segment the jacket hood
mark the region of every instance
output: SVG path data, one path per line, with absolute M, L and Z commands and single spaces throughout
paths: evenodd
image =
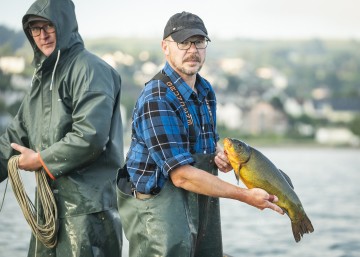
M 39 50 L 34 41 L 28 30 L 28 18 L 34 15 L 42 17 L 48 20 L 54 24 L 56 31 L 56 47 L 53 53 L 49 57 L 56 55 L 55 51 L 56 52 L 60 51 L 63 52 L 68 49 L 75 44 L 79 43 L 83 45 L 83 41 L 78 31 L 78 26 L 76 18 L 75 10 L 75 6 L 71 0 L 36 0 L 30 7 L 22 19 L 23 29 L 34 51 L 34 58 L 33 63 L 34 65 L 38 64 L 45 58 L 41 51 Z

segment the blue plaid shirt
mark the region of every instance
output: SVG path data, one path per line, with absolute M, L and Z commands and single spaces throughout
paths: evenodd
M 171 90 L 161 80 L 151 80 L 144 88 L 139 97 L 134 109 L 132 119 L 132 139 L 129 151 L 127 155 L 127 168 L 132 182 L 138 192 L 149 194 L 154 194 L 159 192 L 168 178 L 170 171 L 182 165 L 191 164 L 195 162 L 190 152 L 189 133 L 189 129 L 185 112 L 179 101 Z M 215 153 L 216 148 L 216 144 L 219 139 L 216 129 L 216 100 L 215 95 L 210 83 L 197 74 L 195 87 L 198 93 L 197 95 L 172 68 L 167 62 L 163 70 L 167 74 L 182 96 L 192 116 L 195 130 L 196 140 L 193 151 L 196 153 L 201 153 L 208 154 Z

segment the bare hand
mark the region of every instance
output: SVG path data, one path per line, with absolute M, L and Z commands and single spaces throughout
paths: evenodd
M 215 157 L 214 159 L 215 163 L 220 171 L 225 172 L 225 173 L 231 171 L 233 169 L 229 162 L 228 158 L 227 157 L 224 153 L 223 151 L 219 151 Z
M 278 197 L 274 195 L 272 195 L 268 193 L 264 190 L 259 188 L 252 188 L 254 189 L 249 189 L 250 194 L 250 198 L 248 202 L 247 203 L 261 210 L 268 208 L 273 210 L 283 215 L 285 213 L 284 212 L 278 205 L 274 204 L 278 201 Z
M 11 147 L 15 150 L 19 152 L 20 152 L 19 163 L 19 168 L 28 171 L 32 171 L 39 170 L 42 166 L 38 158 L 38 153 L 34 151 L 33 150 L 17 144 L 15 143 L 11 143 Z

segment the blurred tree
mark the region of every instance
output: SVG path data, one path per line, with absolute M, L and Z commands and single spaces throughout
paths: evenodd
M 13 53 L 24 45 L 26 37 L 23 31 L 14 31 L 2 25 L 0 25 L 0 46 L 5 45 L 6 45 L 10 46 L 11 50 L 12 54 Z M 6 55 L 1 52 L 0 51 L 1 55 Z
M 280 98 L 278 97 L 274 97 L 270 100 L 270 104 L 276 109 L 282 111 L 284 111 L 284 107 L 282 102 Z
M 349 127 L 353 133 L 359 136 L 360 136 L 360 115 L 357 115 L 354 120 L 350 123 Z
M 241 80 L 238 76 L 227 74 L 229 75 L 225 75 L 225 77 L 227 80 L 228 81 L 227 90 L 230 93 L 237 93 L 239 92 L 239 88 L 241 84 Z
M 4 92 L 8 90 L 11 90 L 11 75 L 9 74 L 4 74 L 4 73 L 0 68 L 0 92 Z

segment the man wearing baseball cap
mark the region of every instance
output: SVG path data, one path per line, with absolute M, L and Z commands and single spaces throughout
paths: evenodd
M 162 44 L 162 49 L 166 59 L 166 65 L 152 80 L 148 82 L 138 98 L 133 114 L 131 145 L 126 160 L 126 166 L 118 171 L 118 206 L 125 234 L 129 242 L 130 257 L 168 256 L 187 257 L 223 257 L 219 204 L 219 197 L 230 198 L 245 202 L 260 209 L 271 208 L 281 213 L 281 209 L 269 200 L 269 194 L 260 189 L 252 190 L 241 188 L 217 178 L 218 169 L 226 173 L 232 169 L 226 156 L 218 146 L 219 135 L 216 130 L 216 100 L 214 91 L 210 83 L 199 74 L 206 58 L 206 48 L 210 39 L 206 28 L 201 18 L 189 12 L 182 12 L 172 16 L 165 26 Z

